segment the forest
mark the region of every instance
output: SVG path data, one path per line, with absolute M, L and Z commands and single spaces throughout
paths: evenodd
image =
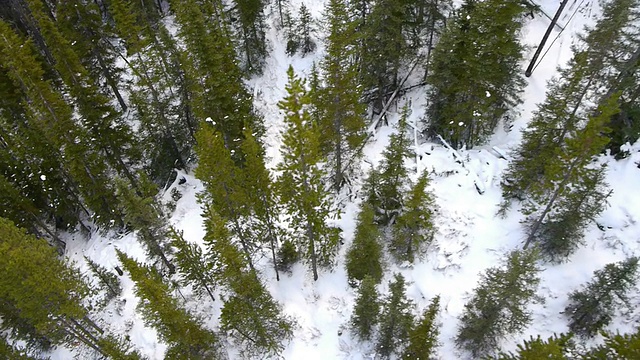
M 640 0 L 537 0 L 170 0 L 0 0 L 0 274 L 0 359 L 114 359 L 400 359 L 579 360 L 640 359 L 640 289 L 638 285 L 640 212 Z M 524 70 L 547 27 L 552 35 L 529 77 Z M 566 5 L 563 16 L 552 23 L 553 12 Z

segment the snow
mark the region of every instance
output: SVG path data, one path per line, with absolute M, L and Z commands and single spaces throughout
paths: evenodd
M 497 208 L 502 199 L 499 184 L 509 158 L 508 154 L 521 140 L 521 130 L 525 127 L 538 103 L 544 100 L 547 80 L 556 74 L 556 67 L 565 64 L 571 57 L 570 44 L 583 25 L 591 22 L 593 18 L 580 15 L 574 18 L 551 48 L 527 82 L 523 104 L 517 109 L 511 130 L 499 128 L 487 145 L 468 150 L 453 150 L 440 143 L 425 142 L 415 148 L 416 156 L 407 161 L 408 168 L 429 172 L 437 210 L 437 231 L 434 242 L 423 257 L 413 265 L 394 263 L 386 258 L 386 274 L 379 289 L 384 295 L 394 272 L 402 272 L 408 283 L 407 294 L 416 305 L 413 313 L 420 314 L 434 296 L 441 295 L 441 325 L 439 360 L 470 359 L 469 355 L 455 348 L 453 341 L 458 323 L 457 319 L 483 271 L 496 264 L 508 251 L 521 247 L 525 236 L 520 223 L 523 219 L 516 205 L 502 218 L 496 216 Z M 295 264 L 290 275 L 282 274 L 278 283 L 267 255 L 256 260 L 256 265 L 274 298 L 282 304 L 285 313 L 294 317 L 299 325 L 282 355 L 286 359 L 373 359 L 374 355 L 373 343 L 357 341 L 347 328 L 355 297 L 355 290 L 347 284 L 343 258 L 352 240 L 360 200 L 357 195 L 353 200 L 342 203 L 341 216 L 334 222 L 343 230 L 344 244 L 340 249 L 336 266 L 321 271 L 319 280 L 314 282 L 305 264 Z M 561 313 L 566 305 L 568 293 L 590 279 L 593 272 L 606 264 L 639 253 L 640 215 L 640 193 L 631 186 L 640 183 L 640 144 L 626 145 L 630 157 L 619 161 L 603 154 L 598 161 L 608 164 L 607 181 L 614 189 L 628 189 L 613 192 L 609 200 L 610 205 L 596 221 L 603 229 L 592 223 L 585 233 L 585 245 L 562 265 L 544 265 L 538 293 L 546 302 L 529 306 L 534 313 L 532 324 L 521 334 L 514 334 L 502 343 L 504 349 L 513 350 L 518 343 L 532 335 L 548 336 L 569 330 Z M 272 49 L 263 75 L 247 81 L 254 90 L 256 108 L 264 117 L 266 132 L 264 140 L 269 167 L 273 168 L 281 159 L 279 147 L 283 130 L 282 115 L 276 104 L 285 96 L 286 70 L 291 63 L 299 77 L 308 75 L 313 62 L 318 62 L 323 54 L 323 45 L 316 32 L 317 51 L 303 58 L 299 56 L 287 57 L 282 34 L 273 27 L 266 32 Z M 122 278 L 123 296 L 98 315 L 104 325 L 116 334 L 128 335 L 135 346 L 150 359 L 162 359 L 167 347 L 159 342 L 155 330 L 147 327 L 135 310 L 138 300 L 133 293 L 133 284 L 126 274 Z M 85 271 L 83 255 L 110 269 L 119 264 L 114 251 L 118 249 L 143 262 L 145 258 L 144 251 L 133 234 L 122 235 L 96 234 L 87 242 L 78 237 L 69 239 L 67 256 Z M 204 232 L 202 212 L 195 197 L 204 187 L 192 174 L 179 172 L 176 181 L 164 192 L 163 201 L 169 202 L 174 188 L 182 194 L 170 219 L 172 225 L 183 231 L 187 240 L 202 245 Z M 407 94 L 390 111 L 389 124 L 378 129 L 363 151 L 362 175 L 378 164 L 404 104 L 409 103 L 413 110 L 408 120 L 410 124 L 424 116 L 425 91 L 418 88 Z M 210 328 L 217 329 L 221 303 L 194 298 L 188 289 L 183 289 L 188 308 L 203 318 Z M 527 46 L 523 70 L 550 22 L 542 16 L 536 16 L 525 28 L 522 39 Z M 640 315 L 638 309 L 625 316 L 617 316 L 610 329 L 630 331 Z M 70 359 L 75 352 L 60 348 L 50 355 L 53 360 Z M 321 17 L 323 1 L 306 4 L 316 19 Z M 558 1 L 544 0 L 540 5 L 548 13 L 555 13 Z M 237 349 L 229 345 L 230 358 L 237 358 Z M 357 191 L 363 179 L 355 179 L 353 188 Z M 302 0 L 292 0 L 293 9 L 298 9 Z M 636 288 L 631 298 L 640 297 Z

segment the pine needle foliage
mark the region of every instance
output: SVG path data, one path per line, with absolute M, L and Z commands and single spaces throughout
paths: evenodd
M 390 293 L 384 301 L 379 319 L 379 331 L 376 343 L 376 352 L 381 358 L 388 359 L 394 354 L 401 354 L 409 343 L 411 331 L 414 325 L 414 318 L 412 314 L 412 310 L 414 306 L 413 302 L 406 297 L 406 286 L 404 277 L 397 272 L 394 276 L 394 280 L 389 282 Z
M 389 144 L 382 154 L 383 158 L 378 169 L 372 169 L 364 187 L 366 195 L 366 202 L 373 206 L 376 212 L 376 220 L 380 226 L 385 226 L 390 225 L 400 213 L 403 207 L 404 201 L 403 201 L 405 189 L 409 182 L 408 173 L 404 165 L 405 158 L 409 156 L 409 151 L 410 141 L 406 133 L 406 123 L 408 115 L 408 108 L 405 107 L 397 127 L 397 133 L 390 135 Z
M 573 291 L 569 296 L 569 303 L 564 312 L 569 318 L 569 327 L 572 332 L 582 337 L 593 337 L 612 321 L 614 310 L 621 305 L 630 306 L 628 292 L 635 286 L 638 272 L 638 257 L 632 257 L 622 262 L 608 264 L 602 269 L 595 272 L 592 280 L 583 286 L 581 290 Z
M 538 274 L 540 270 L 536 263 L 538 259 L 538 252 L 533 249 L 523 251 L 513 251 L 508 254 L 502 266 L 490 268 L 482 275 L 478 286 L 474 291 L 473 297 L 468 301 L 460 318 L 460 323 L 455 341 L 457 346 L 470 352 L 474 358 L 488 355 L 492 351 L 496 350 L 499 341 L 509 334 L 515 334 L 524 329 L 531 321 L 531 314 L 526 308 L 529 303 L 536 298 L 536 290 L 539 280 Z
M 350 321 L 352 331 L 362 340 L 370 340 L 373 334 L 375 325 L 378 324 L 381 304 L 379 297 L 379 294 L 376 288 L 376 280 L 370 276 L 366 275 L 360 284 L 353 311 Z
M 559 360 L 568 360 L 573 358 L 575 344 L 572 339 L 572 334 L 567 335 L 563 334 L 559 336 L 554 335 L 545 340 L 537 336 L 536 338 L 532 337 L 528 340 L 525 340 L 523 344 L 518 344 L 516 353 L 501 353 L 496 357 L 492 357 L 489 359 L 500 360 L 536 360 L 540 359 Z
M 159 273 L 153 269 L 139 263 L 118 250 L 117 254 L 119 259 L 135 284 L 135 293 L 140 299 L 138 310 L 142 316 L 146 325 L 156 329 L 161 340 L 168 345 L 167 358 L 192 359 L 216 359 L 221 358 L 222 352 L 220 348 L 219 341 L 213 332 L 203 327 L 202 322 L 191 314 L 180 305 L 177 299 L 172 296 L 170 287 L 164 283 Z
M 519 43 L 518 38 L 523 25 L 523 14 L 526 8 L 523 2 L 512 0 L 495 0 L 483 1 L 469 0 L 464 2 L 459 9 L 455 10 L 434 50 L 428 80 L 429 85 L 427 114 L 428 124 L 427 134 L 434 137 L 440 136 L 455 149 L 470 148 L 486 141 L 492 134 L 501 120 L 508 120 L 508 112 L 522 101 L 520 97 L 525 84 L 521 74 L 520 63 L 524 47 Z
M 368 204 L 364 203 L 358 216 L 354 238 L 352 243 L 347 252 L 346 259 L 346 265 L 348 280 L 353 283 L 357 280 L 363 281 L 365 277 L 369 276 L 378 284 L 383 277 L 382 258 L 381 233 L 376 224 L 375 221 L 373 208 Z
M 422 250 L 432 241 L 434 232 L 433 213 L 433 197 L 427 189 L 428 183 L 428 173 L 423 173 L 413 187 L 408 193 L 402 212 L 398 217 L 392 228 L 392 240 L 390 244 L 390 249 L 398 261 L 404 261 L 413 262 L 416 256 L 421 254 Z
M 309 112 L 310 100 L 303 80 L 296 76 L 291 65 L 288 70 L 288 82 L 286 86 L 287 96 L 278 104 L 284 115 L 285 130 L 281 150 L 283 160 L 277 167 L 281 174 L 276 183 L 276 187 L 294 229 L 303 258 L 311 262 L 311 268 L 314 280 L 318 280 L 318 265 L 330 264 L 335 253 L 338 243 L 338 235 L 335 230 L 329 227 L 326 222 L 332 210 L 328 192 L 325 188 L 322 180 L 326 177 L 320 164 L 323 160 L 320 148 L 318 127 L 311 121 Z
M 437 317 L 440 310 L 440 297 L 437 296 L 431 300 L 429 305 L 425 310 L 422 316 L 414 325 L 409 334 L 409 344 L 403 353 L 402 358 L 408 360 L 418 359 L 425 360 L 434 359 L 437 348 L 439 345 L 438 339 L 439 333 L 439 325 L 437 322 Z

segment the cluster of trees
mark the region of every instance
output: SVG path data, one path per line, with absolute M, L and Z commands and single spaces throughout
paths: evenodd
M 323 23 L 325 56 L 313 68 L 306 82 L 289 67 L 285 98 L 278 104 L 283 113 L 282 158 L 275 175 L 265 166 L 262 117 L 255 110 L 244 79 L 262 72 L 269 49 L 266 40 L 265 2 L 261 0 L 90 1 L 10 0 L 0 11 L 0 247 L 6 254 L 0 263 L 4 277 L 0 283 L 0 327 L 9 337 L 0 340 L 0 355 L 21 359 L 56 345 L 81 343 L 109 359 L 140 359 L 128 343 L 102 328 L 91 311 L 89 275 L 104 295 L 103 304 L 121 296 L 119 277 L 87 258 L 89 276 L 58 257 L 66 248 L 59 231 L 133 230 L 147 253 L 142 263 L 118 251 L 118 259 L 136 285 L 140 313 L 168 347 L 167 358 L 223 358 L 225 333 L 248 357 L 279 355 L 296 326 L 272 297 L 253 263 L 266 252 L 270 256 L 276 278 L 302 258 L 317 281 L 322 267 L 334 264 L 341 233 L 327 221 L 338 213 L 334 196 L 352 183 L 367 135 L 367 117 L 382 118 L 419 64 L 428 86 L 425 135 L 457 149 L 483 144 L 501 123 L 507 126 L 525 85 L 519 67 L 524 47 L 517 41 L 529 5 L 515 0 L 467 0 L 455 11 L 450 0 L 328 0 L 322 19 L 313 19 L 304 3 L 294 16 L 285 0 L 275 1 L 288 55 L 306 55 L 316 50 L 316 23 Z M 514 154 L 502 184 L 505 212 L 513 201 L 521 201 L 528 234 L 523 250 L 509 253 L 503 266 L 487 270 L 461 315 L 456 344 L 476 357 L 492 354 L 506 335 L 521 331 L 532 320 L 526 304 L 535 301 L 540 261 L 564 262 L 581 244 L 585 227 L 604 209 L 608 195 L 603 169 L 592 160 L 607 147 L 618 153 L 622 144 L 638 138 L 640 35 L 633 22 L 640 6 L 637 0 L 611 0 L 603 4 L 603 15 L 574 47 L 574 58 L 550 84 L 546 100 L 540 105 Z M 437 347 L 439 298 L 435 297 L 419 319 L 413 318 L 414 304 L 405 297 L 405 278 L 396 274 L 387 297 L 380 299 L 377 288 L 384 276 L 385 250 L 399 263 L 416 261 L 433 241 L 435 209 L 427 173 L 411 181 L 405 163 L 411 147 L 407 134 L 409 109 L 405 108 L 379 164 L 368 173 L 354 238 L 347 252 L 346 266 L 350 284 L 359 288 L 351 326 L 362 340 L 376 339 L 376 351 L 381 357 L 431 358 Z M 592 281 L 571 294 L 565 311 L 572 335 L 526 341 L 515 354 L 500 354 L 499 359 L 526 358 L 539 354 L 570 355 L 573 336 L 592 337 L 610 323 L 614 308 L 628 303 L 627 293 L 636 280 L 638 259 L 632 258 L 597 271 Z M 205 211 L 205 247 L 189 242 L 168 224 L 166 211 L 156 197 L 159 186 L 169 182 L 175 169 L 191 170 L 198 159 L 195 173 L 205 186 L 199 200 Z M 200 297 L 223 302 L 219 332 L 211 331 L 172 292 L 187 285 Z M 609 335 L 606 344 L 583 355 L 585 359 L 633 356 L 624 346 L 638 341 L 636 336 Z M 174 15 L 176 34 L 167 27 L 168 14 Z M 14 340 L 26 341 L 27 349 L 13 348 Z

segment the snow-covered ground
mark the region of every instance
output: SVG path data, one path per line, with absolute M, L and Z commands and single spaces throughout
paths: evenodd
M 594 0 L 586 0 L 567 8 L 559 22 L 565 29 L 528 80 L 524 100 L 511 132 L 500 128 L 488 144 L 456 154 L 438 143 L 424 142 L 415 150 L 417 156 L 407 164 L 416 178 L 416 170 L 431 172 L 431 189 L 436 196 L 437 218 L 437 235 L 426 256 L 411 266 L 399 266 L 387 260 L 387 272 L 380 289 L 384 295 L 393 272 L 402 272 L 408 283 L 407 295 L 416 303 L 414 313 L 418 316 L 436 294 L 441 296 L 441 327 L 439 359 L 465 359 L 469 356 L 456 349 L 452 341 L 458 325 L 457 319 L 476 284 L 480 273 L 497 263 L 507 251 L 522 246 L 524 235 L 520 222 L 523 218 L 515 206 L 504 219 L 496 216 L 497 206 L 501 201 L 499 182 L 508 161 L 499 157 L 493 146 L 507 153 L 520 142 L 520 129 L 525 127 L 538 103 L 545 98 L 546 81 L 555 75 L 557 66 L 565 63 L 572 55 L 570 46 L 577 33 L 599 12 Z M 359 200 L 356 196 L 352 202 L 344 201 L 341 217 L 334 221 L 342 228 L 345 242 L 340 251 L 337 266 L 322 271 L 316 283 L 303 264 L 296 264 L 291 275 L 285 275 L 277 283 L 268 256 L 258 260 L 258 267 L 271 293 L 297 321 L 295 336 L 282 354 L 285 359 L 373 359 L 373 344 L 356 341 L 346 326 L 354 304 L 355 292 L 347 283 L 343 259 L 353 235 Z M 538 294 L 546 299 L 545 303 L 530 306 L 535 315 L 531 326 L 522 334 L 515 334 L 501 345 L 510 351 L 523 339 L 536 334 L 545 337 L 568 330 L 561 311 L 565 308 L 568 293 L 590 279 L 593 271 L 613 261 L 638 253 L 640 192 L 634 191 L 633 184 L 640 184 L 640 145 L 628 146 L 632 156 L 616 162 L 610 156 L 601 156 L 600 161 L 609 165 L 607 180 L 614 191 L 608 208 L 597 221 L 603 230 L 592 224 L 585 233 L 586 244 L 563 265 L 545 265 Z M 279 161 L 280 132 L 284 129 L 277 103 L 285 95 L 286 69 L 291 63 L 298 74 L 307 75 L 313 62 L 321 59 L 323 47 L 319 39 L 318 50 L 304 58 L 286 56 L 282 36 L 273 26 L 267 33 L 272 49 L 264 75 L 249 82 L 254 89 L 256 106 L 265 118 L 267 151 L 272 167 Z M 133 344 L 151 359 L 162 359 L 166 346 L 159 343 L 155 331 L 145 326 L 135 309 L 138 301 L 133 294 L 133 283 L 125 274 L 122 278 L 124 291 L 121 299 L 111 303 L 101 315 L 105 325 L 116 333 L 129 336 Z M 85 255 L 110 269 L 118 264 L 114 249 L 119 249 L 140 260 L 144 260 L 144 252 L 131 233 L 121 238 L 114 234 L 93 236 L 88 242 L 83 240 L 71 241 L 67 255 L 86 270 L 81 256 Z M 177 188 L 182 194 L 170 222 L 183 231 L 187 240 L 201 244 L 204 231 L 196 195 L 203 187 L 192 175 L 180 173 L 178 177 L 187 181 L 183 184 L 174 183 L 165 193 L 165 200 L 170 200 L 170 189 Z M 207 325 L 216 330 L 221 303 L 192 298 L 189 289 L 182 292 L 191 310 L 205 319 Z M 541 15 L 529 20 L 522 35 L 523 42 L 529 46 L 523 64 L 525 68 L 550 21 Z M 364 149 L 363 173 L 380 160 L 380 154 L 388 142 L 392 127 L 383 126 Z M 424 88 L 407 93 L 391 110 L 390 123 L 394 124 L 398 117 L 397 111 L 407 102 L 411 104 L 410 124 L 423 117 L 425 99 Z M 638 322 L 638 309 L 617 317 L 610 328 L 628 332 Z M 52 359 L 69 359 L 73 354 L 89 359 L 89 353 L 79 354 L 60 349 L 53 353 Z M 324 1 L 314 1 L 307 5 L 315 18 L 320 20 Z M 552 17 L 559 1 L 545 0 L 539 5 Z M 547 47 L 559 32 L 557 27 L 550 37 Z M 584 9 L 578 11 L 567 26 L 569 19 L 579 5 Z M 230 359 L 237 356 L 230 344 Z M 296 10 L 301 0 L 291 0 Z M 636 288 L 633 297 L 640 298 Z M 481 195 L 476 188 L 485 190 Z

